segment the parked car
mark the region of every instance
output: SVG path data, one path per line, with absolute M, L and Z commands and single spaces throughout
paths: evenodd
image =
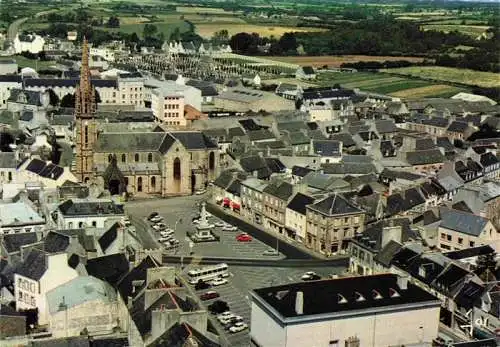
M 221 314 L 225 312 L 229 311 L 229 306 L 226 301 L 221 300 L 217 300 L 208 306 L 208 310 L 213 314 Z
M 220 294 L 215 291 L 209 291 L 205 293 L 200 295 L 200 299 L 203 301 L 214 299 L 220 297 Z
M 167 228 L 165 224 L 160 222 L 161 223 L 157 223 L 152 226 L 153 229 L 157 231 L 161 231 L 166 229 Z
M 240 332 L 248 328 L 248 325 L 246 323 L 242 322 L 241 322 L 236 323 L 236 324 L 229 328 L 229 330 L 231 333 L 235 333 Z
M 209 283 L 213 286 L 218 286 L 223 285 L 228 283 L 228 280 L 222 278 L 218 278 L 213 280 Z
M 225 326 L 234 319 L 243 318 L 239 316 L 233 315 L 229 317 L 220 318 L 219 321 L 221 324 L 221 325 Z M 236 323 L 237 322 L 233 323 L 236 324 Z
M 180 241 L 179 243 L 179 240 L 175 239 L 172 239 L 168 241 L 171 245 L 179 245 Z
M 154 223 L 158 223 L 162 221 L 163 219 L 163 217 L 159 215 L 157 215 L 153 217 L 150 220 L 150 222 Z
M 169 241 L 174 238 L 171 236 L 165 236 L 167 237 L 162 237 L 158 239 L 159 242 L 164 243 Z
M 231 318 L 236 316 L 231 312 L 232 311 L 227 310 L 217 315 L 217 318 L 218 320 Z
M 152 218 L 159 216 L 158 212 L 153 212 L 146 218 L 151 221 Z
M 123 220 L 122 218 L 122 222 L 125 227 L 127 227 L 131 226 L 131 222 L 130 221 L 126 216 Z
M 211 284 L 202 280 L 200 280 L 196 283 L 195 288 L 195 290 L 200 290 L 207 289 L 211 287 Z
M 226 225 L 221 229 L 224 231 L 236 231 L 239 229 L 235 226 L 230 225 Z
M 202 190 L 198 190 L 194 193 L 197 195 L 202 195 L 206 193 L 207 191 L 204 189 L 200 189 Z
M 217 227 L 225 227 L 226 223 L 222 221 L 218 221 L 213 224 Z
M 279 253 L 276 249 L 272 248 L 268 248 L 270 249 L 265 250 L 262 254 L 266 256 L 275 256 L 279 255 Z
M 160 231 L 160 235 L 164 237 L 170 236 L 174 234 L 174 232 L 172 231 L 162 230 L 164 231 Z
M 303 275 L 301 277 L 302 280 L 307 281 L 313 280 L 317 280 L 321 279 L 321 276 L 312 271 L 308 271 Z
M 237 323 L 242 322 L 243 322 L 243 317 L 239 316 L 235 316 L 230 319 L 229 320 L 227 323 L 223 324 L 225 329 L 227 330 L 231 327 Z
M 241 234 L 239 234 L 236 238 L 237 241 L 242 242 L 248 242 L 252 241 L 252 237 L 249 235 L 245 233 Z

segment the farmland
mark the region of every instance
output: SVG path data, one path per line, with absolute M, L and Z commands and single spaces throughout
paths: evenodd
M 383 70 L 386 72 L 397 73 L 397 74 L 436 80 L 437 81 L 442 81 L 459 83 L 484 87 L 500 87 L 500 78 L 499 74 L 494 73 L 477 71 L 465 69 L 431 66 L 427 66 L 425 67 L 412 67 L 389 69 Z
M 306 66 L 321 67 L 325 65 L 332 67 L 340 67 L 344 63 L 352 63 L 362 61 L 376 61 L 380 62 L 389 61 L 405 60 L 413 62 L 422 62 L 424 59 L 420 57 L 409 57 L 377 56 L 355 55 L 345 55 L 341 56 L 283 56 L 269 57 L 270 60 L 278 61 Z
M 457 31 L 464 34 L 471 36 L 475 38 L 481 35 L 487 31 L 490 27 L 489 26 L 473 25 L 466 25 L 444 24 L 426 24 L 421 27 L 425 30 L 431 30 L 444 32 L 449 33 L 447 32 Z
M 221 25 L 220 23 L 209 23 L 205 24 L 196 24 L 196 32 L 201 36 L 205 38 L 209 38 L 213 36 L 214 33 L 222 29 L 226 29 L 230 36 L 240 32 L 256 33 L 264 37 L 274 36 L 279 37 L 288 32 L 301 32 L 324 31 L 324 29 L 318 28 L 297 27 L 277 26 L 270 24 L 266 24 L 260 25 L 243 23 L 241 24 L 234 24 L 230 23 Z

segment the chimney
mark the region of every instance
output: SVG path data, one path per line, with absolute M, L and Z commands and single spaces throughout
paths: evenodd
M 406 276 L 398 276 L 397 280 L 397 284 L 400 290 L 407 290 L 408 288 L 408 277 Z
M 297 315 L 302 315 L 303 313 L 303 306 L 304 302 L 303 293 L 302 291 L 297 291 L 296 296 L 295 306 L 295 310 Z

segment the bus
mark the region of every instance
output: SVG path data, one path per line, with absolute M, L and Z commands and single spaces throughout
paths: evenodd
M 187 272 L 189 283 L 194 284 L 198 283 L 200 280 L 207 281 L 217 278 L 229 277 L 228 264 L 222 263 L 217 265 L 202 267 L 204 268 L 194 269 Z

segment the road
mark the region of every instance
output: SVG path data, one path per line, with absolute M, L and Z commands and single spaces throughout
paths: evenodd
M 151 212 L 158 212 L 164 219 L 164 223 L 169 227 L 175 229 L 175 237 L 181 242 L 178 250 L 165 253 L 163 264 L 171 264 L 181 269 L 181 276 L 185 279 L 187 270 L 199 267 L 206 262 L 219 263 L 224 261 L 229 264 L 230 275 L 228 284 L 195 293 L 193 286 L 186 284 L 191 292 L 197 296 L 209 290 L 216 290 L 220 295 L 220 300 L 226 301 L 234 314 L 242 316 L 245 322 L 250 325 L 251 313 L 250 291 L 257 288 L 301 281 L 301 276 L 307 271 L 313 271 L 325 279 L 331 274 L 342 275 L 346 268 L 346 259 L 316 259 L 308 253 L 303 252 L 300 248 L 280 242 L 279 247 L 280 255 L 271 260 L 261 254 L 267 249 L 276 247 L 276 238 L 260 230 L 211 208 L 206 208 L 215 216 L 210 218 L 210 224 L 221 220 L 216 215 L 237 226 L 239 231 L 224 231 L 219 228 L 214 228 L 214 232 L 220 237 L 220 242 L 202 243 L 196 244 L 193 249 L 194 255 L 190 256 L 189 242 L 186 238 L 186 232 L 195 228 L 191 221 L 199 212 L 198 204 L 205 198 L 198 196 L 189 196 L 166 199 L 157 199 L 127 202 L 125 208 L 141 239 L 152 239 L 153 243 L 159 235 L 152 231 L 145 219 Z M 251 346 L 248 330 L 234 334 L 227 333 L 212 315 L 210 319 L 221 336 L 221 342 L 224 346 L 239 347 Z M 244 243 L 236 241 L 236 237 L 242 230 L 253 236 L 253 241 Z M 214 300 L 200 303 L 206 309 Z M 178 264 L 182 255 L 182 265 Z
M 7 33 L 7 38 L 12 41 L 14 40 L 22 24 L 26 22 L 31 17 L 24 17 L 16 20 L 10 24 Z M 42 11 L 38 13 L 37 13 L 32 17 L 39 17 L 50 13 L 59 11 L 59 9 L 52 9 L 50 10 Z

